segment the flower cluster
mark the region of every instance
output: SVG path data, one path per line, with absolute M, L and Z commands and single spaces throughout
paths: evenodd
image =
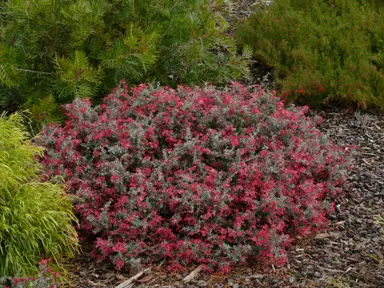
M 334 208 L 330 200 L 341 194 L 347 171 L 350 165 L 347 151 L 335 145 L 316 128 L 316 123 L 305 116 L 307 108 L 286 107 L 273 93 L 267 93 L 259 87 L 247 88 L 237 83 L 221 92 L 212 87 L 192 89 L 182 86 L 175 89 L 142 85 L 129 89 L 123 81 L 99 106 L 93 108 L 88 100 L 77 100 L 65 107 L 68 119 L 63 127 L 56 124 L 46 127 L 40 140 L 47 149 L 43 162 L 49 176 L 63 175 L 74 197 L 83 232 L 95 236 L 94 255 L 100 260 L 108 259 L 119 269 L 126 265 L 131 269 L 152 261 L 167 260 L 170 269 L 176 270 L 192 263 L 198 263 L 209 269 L 229 270 L 233 264 L 245 262 L 254 259 L 282 265 L 286 259 L 285 248 L 295 236 L 315 232 L 326 224 L 326 215 Z

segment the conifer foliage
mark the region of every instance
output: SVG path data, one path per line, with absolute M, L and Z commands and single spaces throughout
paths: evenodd
M 206 268 L 228 271 L 233 264 L 255 259 L 280 264 L 285 262 L 285 248 L 294 237 L 317 231 L 326 224 L 326 216 L 333 208 L 331 199 L 341 195 L 349 163 L 349 152 L 334 144 L 315 127 L 315 123 L 305 116 L 306 108 L 285 107 L 276 96 L 257 87 L 249 89 L 237 83 L 222 92 L 212 87 L 191 89 L 183 85 L 175 89 L 142 85 L 131 90 L 123 83 L 107 96 L 101 105 L 93 107 L 88 99 L 76 100 L 65 107 L 68 120 L 64 126 L 50 125 L 43 131 L 41 140 L 47 151 L 43 163 L 49 175 L 63 175 L 70 189 L 76 196 L 76 208 L 84 233 L 96 236 L 93 255 L 100 260 L 109 260 L 118 268 L 138 268 L 140 264 L 167 259 L 169 269 L 176 270 L 192 263 L 204 264 Z
M 299 0 L 274 0 L 272 6 L 265 8 L 257 4 L 251 16 L 243 21 L 237 28 L 237 39 L 240 44 L 250 45 L 254 50 L 255 59 L 273 68 L 277 84 L 283 98 L 311 105 L 332 104 L 348 106 L 357 104 L 364 108 L 371 107 L 384 109 L 384 1 L 362 0 L 334 0 L 330 1 L 318 0 L 307 1 Z
M 25 1 L 13 0 L 5 1 L 1 0 L 0 35 L 0 105 L 21 104 L 30 98 L 29 105 L 50 102 L 53 98 L 56 102 L 67 103 L 74 98 L 92 97 L 96 95 L 104 95 L 117 85 L 120 79 L 124 79 L 133 84 L 155 81 L 168 85 L 185 84 L 197 85 L 207 82 L 218 84 L 247 75 L 248 69 L 245 60 L 250 51 L 245 51 L 245 55 L 238 55 L 235 43 L 231 36 L 227 33 L 228 25 L 223 16 L 228 10 L 224 0 L 184 0 L 180 1 L 166 0 L 63 0 L 57 1 L 45 0 Z M 37 113 L 42 109 L 32 108 Z

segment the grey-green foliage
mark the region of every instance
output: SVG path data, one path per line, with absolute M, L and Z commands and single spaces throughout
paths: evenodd
M 51 270 L 47 263 L 42 263 L 41 261 L 39 268 L 40 269 L 39 274 L 35 277 L 16 277 L 4 276 L 0 277 L 0 288 L 55 288 L 59 287 L 55 283 L 57 274 Z M 46 259 L 44 262 L 48 262 Z
M 42 181 L 41 165 L 37 162 L 37 157 L 42 155 L 44 149 L 31 143 L 23 127 L 21 114 L 14 114 L 8 117 L 0 115 L 0 244 L 0 276 L 34 276 L 39 272 L 38 264 L 42 256 L 53 259 L 57 262 L 64 256 L 73 256 L 77 248 L 77 233 L 72 225 L 77 221 L 72 211 L 72 203 L 67 197 L 62 186 L 51 182 Z

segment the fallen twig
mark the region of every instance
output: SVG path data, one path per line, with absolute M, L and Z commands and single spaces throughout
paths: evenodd
M 262 274 L 256 274 L 258 273 L 254 274 L 250 276 L 246 277 L 249 279 L 258 279 L 266 277 L 266 275 Z
M 88 283 L 92 285 L 92 287 L 106 287 L 108 286 L 102 283 L 97 283 L 92 281 L 88 279 Z
M 319 240 L 330 238 L 336 238 L 336 239 L 340 237 L 342 235 L 339 233 L 335 233 L 331 232 L 329 233 L 321 233 L 316 235 L 314 239 L 319 239 L 317 240 L 321 239 Z
M 334 269 L 330 269 L 319 266 L 317 266 L 319 269 L 334 273 L 343 273 L 346 271 Z
M 118 285 L 116 288 L 131 288 L 140 277 L 146 273 L 150 272 L 151 268 L 148 268 L 140 272 L 126 281 Z
M 193 271 L 182 280 L 185 284 L 189 282 L 194 278 L 196 277 L 198 273 L 202 270 L 203 266 L 201 265 L 199 266 Z

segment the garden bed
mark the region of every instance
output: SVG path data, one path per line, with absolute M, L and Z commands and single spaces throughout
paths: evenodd
M 330 216 L 332 222 L 328 231 L 317 235 L 314 239 L 301 239 L 291 246 L 288 255 L 289 263 L 281 268 L 271 267 L 267 269 L 256 266 L 239 267 L 228 275 L 199 273 L 190 285 L 183 284 L 183 278 L 196 267 L 179 274 L 168 274 L 165 268 L 154 265 L 147 277 L 141 278 L 143 283 L 138 282 L 134 287 L 318 287 L 384 287 L 384 268 L 383 263 L 384 241 L 380 233 L 381 226 L 375 223 L 375 216 L 383 213 L 384 183 L 384 113 L 365 112 L 363 113 L 347 110 L 332 109 L 327 111 L 311 111 L 310 115 L 318 115 L 323 117 L 324 121 L 320 126 L 321 131 L 328 133 L 336 144 L 343 145 L 356 145 L 361 148 L 354 155 L 354 170 L 350 174 L 350 185 L 347 197 L 337 206 L 336 213 Z M 116 272 L 110 267 L 93 263 L 88 253 L 88 247 L 83 247 L 84 252 L 71 270 L 74 277 L 74 287 L 115 287 L 129 278 L 127 274 Z
M 341 287 L 384 287 L 384 224 L 377 221 L 378 216 L 384 217 L 384 113 L 371 110 L 362 112 L 351 108 L 347 110 L 328 107 L 323 110 L 310 110 L 308 116 L 321 116 L 324 121 L 318 126 L 321 131 L 328 134 L 335 144 L 343 147 L 356 146 L 358 150 L 352 152 L 353 169 L 349 174 L 349 179 L 345 197 L 336 204 L 335 212 L 328 216 L 330 221 L 328 229 L 308 238 L 297 238 L 288 246 L 287 263 L 280 267 L 269 264 L 264 266 L 262 261 L 234 267 L 229 274 L 214 272 L 210 273 L 202 271 L 200 266 L 190 266 L 181 272 L 170 272 L 165 261 L 149 264 L 145 263 L 142 268 L 142 274 L 129 274 L 126 268 L 116 271 L 111 263 L 96 263 L 92 243 L 96 239 L 81 239 L 82 251 L 76 258 L 68 261 L 65 265 L 69 273 L 63 276 L 65 280 L 60 287 L 136 287 L 140 288 L 149 287 L 167 288 L 186 287 Z M 255 60 L 251 60 L 251 78 L 242 82 L 247 85 L 259 84 L 270 90 L 276 89 L 272 69 L 263 65 Z M 228 29 L 231 33 L 238 19 L 249 17 L 255 0 L 237 0 L 233 8 L 233 18 L 228 20 L 232 26 Z M 8 112 L 16 110 L 9 106 Z M 53 138 L 53 144 L 57 140 Z

